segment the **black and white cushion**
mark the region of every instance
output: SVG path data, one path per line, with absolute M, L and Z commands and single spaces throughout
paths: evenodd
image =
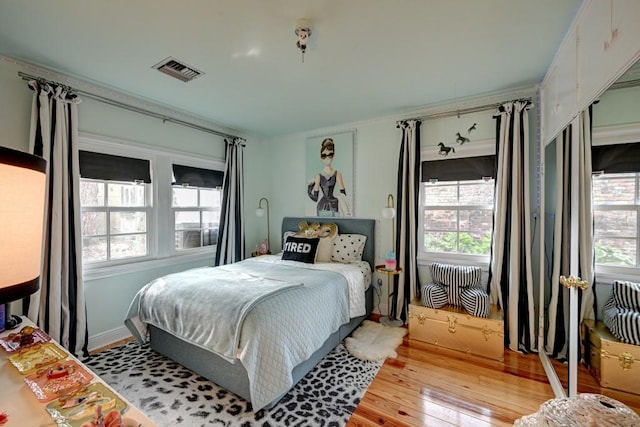
M 640 312 L 640 283 L 635 283 L 628 281 L 615 280 L 613 283 L 612 293 L 616 306 L 639 312 Z
M 604 323 L 615 337 L 622 342 L 636 345 L 640 345 L 640 312 L 623 307 L 618 306 L 615 299 L 612 295 L 603 308 L 604 319 Z
M 423 303 L 426 307 L 437 309 L 442 307 L 448 304 L 448 298 L 447 294 L 441 285 L 434 283 L 428 283 L 423 286 L 421 290 L 421 294 Z
M 460 296 L 460 302 L 463 307 L 470 315 L 478 317 L 488 317 L 490 309 L 489 295 L 482 288 L 476 287 L 469 288 L 465 288 Z
M 315 263 L 317 250 L 319 243 L 319 238 L 308 238 L 293 236 L 287 237 L 283 250 L 282 259 L 283 260 L 297 261 L 311 264 Z
M 430 273 L 433 282 L 448 286 L 453 285 L 457 287 L 463 287 L 476 286 L 481 283 L 481 268 L 476 266 L 461 266 L 437 263 L 432 263 L 430 266 Z

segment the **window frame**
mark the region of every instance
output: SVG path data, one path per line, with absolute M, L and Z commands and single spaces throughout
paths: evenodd
M 198 190 L 198 206 L 180 207 L 174 207 L 171 203 L 171 214 L 173 235 L 175 236 L 178 230 L 175 227 L 175 218 L 176 212 L 185 211 L 198 211 L 200 218 L 200 242 L 201 246 L 183 249 L 177 249 L 174 243 L 172 252 L 174 255 L 178 254 L 182 254 L 211 247 L 215 248 L 217 244 L 202 246 L 204 237 L 202 231 L 204 230 L 202 217 L 204 212 L 221 212 L 222 206 L 218 208 L 212 207 L 200 207 L 201 191 L 202 189 L 209 190 L 218 190 L 220 193 L 220 204 L 222 204 L 222 188 L 197 187 L 195 186 L 187 186 L 183 188 L 193 188 Z M 180 187 L 180 185 L 172 184 L 172 190 L 171 194 L 173 197 L 173 188 Z
M 492 216 L 494 212 L 494 205 L 434 205 L 426 206 L 425 199 L 426 195 L 425 190 L 429 184 L 428 182 L 422 182 L 420 188 L 420 194 L 419 199 L 420 203 L 419 222 L 419 226 L 420 234 L 417 239 L 422 243 L 419 246 L 418 257 L 425 260 L 440 262 L 454 262 L 469 263 L 483 265 L 488 265 L 490 260 L 490 253 L 485 255 L 477 254 L 470 254 L 458 252 L 447 252 L 429 251 L 424 248 L 424 242 L 427 231 L 425 221 L 425 213 L 430 210 L 454 210 L 458 212 L 458 218 L 456 222 L 456 228 L 455 232 L 459 235 L 460 231 L 460 219 L 459 212 L 466 210 L 475 210 L 490 211 Z M 440 184 L 455 186 L 457 190 L 457 198 L 459 201 L 460 193 L 460 186 L 479 181 L 480 180 L 464 180 L 460 181 L 451 181 L 443 182 Z M 495 181 L 492 177 L 491 182 Z M 439 230 L 430 230 L 434 232 Z
M 597 211 L 636 211 L 636 233 L 635 237 L 636 243 L 636 266 L 617 266 L 597 263 L 594 257 L 594 268 L 596 277 L 599 281 L 603 279 L 607 280 L 622 279 L 635 280 L 640 272 L 640 172 L 634 172 L 635 187 L 634 204 L 620 204 L 592 203 L 594 216 Z M 604 179 L 614 180 L 624 178 L 617 176 L 621 173 L 612 173 L 610 174 L 594 174 L 591 180 Z M 595 221 L 594 222 L 594 250 L 595 248 L 595 240 L 596 236 Z M 594 187 L 592 184 L 592 201 L 595 197 L 593 192 Z M 628 178 L 629 173 L 625 173 Z
M 154 146 L 121 139 L 86 133 L 79 133 L 78 149 L 113 155 L 138 158 L 151 161 L 151 177 L 150 192 L 151 204 L 150 211 L 147 215 L 147 236 L 148 256 L 122 259 L 102 262 L 83 263 L 84 280 L 90 280 L 137 272 L 143 269 L 158 268 L 215 258 L 216 246 L 212 245 L 183 251 L 175 251 L 175 235 L 173 213 L 171 205 L 172 189 L 172 163 L 224 172 L 225 164 L 224 160 L 182 152 L 159 146 Z M 80 200 L 76 204 L 80 209 Z

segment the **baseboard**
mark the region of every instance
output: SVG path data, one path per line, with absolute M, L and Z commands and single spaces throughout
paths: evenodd
M 91 352 L 100 348 L 107 347 L 116 342 L 127 339 L 132 337 L 132 335 L 128 329 L 123 324 L 123 326 L 107 331 L 99 333 L 95 335 L 90 336 L 88 342 L 88 351 Z

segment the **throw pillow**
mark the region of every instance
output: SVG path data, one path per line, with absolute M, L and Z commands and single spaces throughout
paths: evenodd
M 339 234 L 333 242 L 332 259 L 334 262 L 348 263 L 356 261 L 361 261 L 367 237 L 365 235 L 357 234 Z
M 308 238 L 292 236 L 288 236 L 286 240 L 283 250 L 282 260 L 286 260 L 297 261 L 311 264 L 315 262 L 317 249 L 319 242 L 319 238 Z

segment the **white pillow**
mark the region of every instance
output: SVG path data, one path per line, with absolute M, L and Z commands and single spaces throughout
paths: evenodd
M 333 240 L 333 245 L 331 259 L 336 262 L 347 263 L 357 261 L 361 261 L 367 237 L 367 236 L 359 234 L 340 234 Z
M 332 258 L 333 250 L 333 244 L 337 236 L 332 237 L 328 237 L 320 238 L 319 244 L 317 249 L 316 258 L 316 262 L 333 262 Z

